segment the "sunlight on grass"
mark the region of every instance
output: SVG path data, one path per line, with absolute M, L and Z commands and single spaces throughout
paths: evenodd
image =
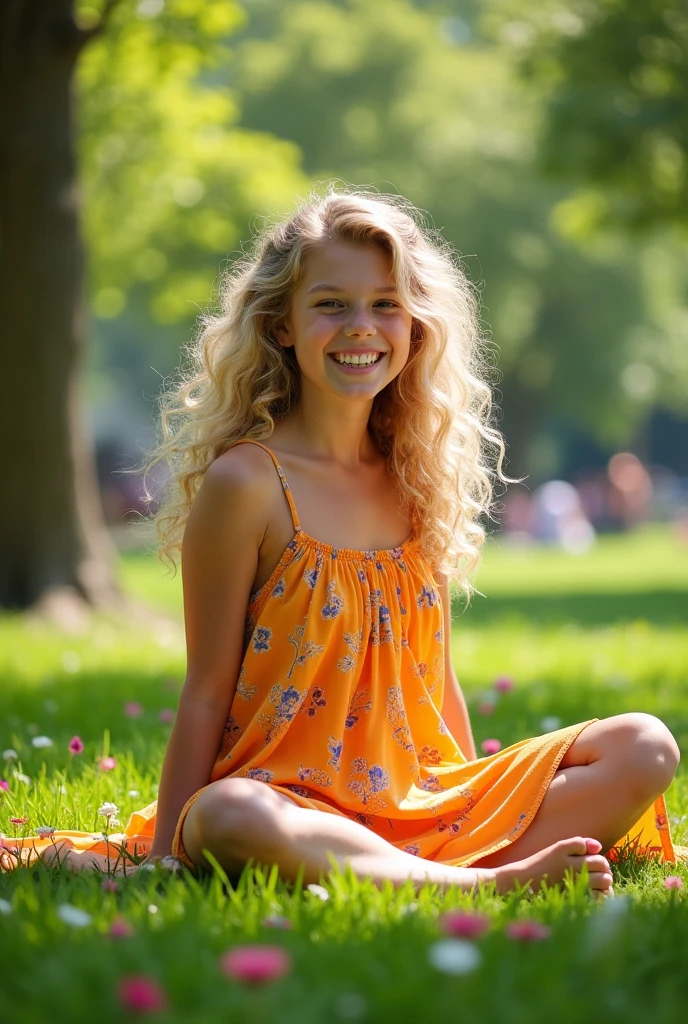
M 637 861 L 630 855 L 615 868 L 617 898 L 598 906 L 580 879 L 561 890 L 499 898 L 487 887 L 474 897 L 452 890 L 377 887 L 338 870 L 323 878 L 324 893 L 280 882 L 274 870 L 254 864 L 233 887 L 220 872 L 201 880 L 156 869 L 119 882 L 116 891 L 102 891 L 100 875 L 73 876 L 44 866 L 0 876 L 0 940 L 3 952 L 3 1010 L 8 1020 L 45 1020 L 57 1006 L 69 1006 L 69 1019 L 122 1020 L 116 985 L 124 974 L 152 979 L 168 1001 L 156 1020 L 318 1022 L 331 1021 L 455 1022 L 458 1010 L 486 1021 L 575 1022 L 601 1014 L 616 1022 L 675 1022 L 687 995 L 683 961 L 688 937 L 687 867 Z M 468 699 L 477 743 L 496 737 L 503 745 L 577 721 L 634 710 L 656 713 L 671 727 L 684 749 L 688 744 L 688 641 L 684 628 L 688 587 L 685 553 L 665 530 L 651 529 L 633 536 L 603 538 L 593 553 L 579 558 L 548 550 L 517 551 L 491 540 L 477 582 L 484 594 L 456 616 L 451 642 L 454 665 Z M 17 759 L 0 760 L 0 776 L 10 788 L 0 793 L 0 830 L 9 836 L 40 824 L 100 831 L 97 809 L 104 800 L 116 803 L 121 820 L 156 797 L 159 772 L 185 668 L 180 577 L 172 580 L 150 555 L 129 554 L 121 560 L 121 578 L 128 593 L 166 613 L 155 625 L 123 628 L 101 615 L 86 636 L 72 637 L 11 615 L 0 619 L 0 751 L 15 750 Z M 223 956 L 247 944 L 276 946 L 289 954 L 282 979 L 254 987 L 225 973 Z M 666 797 L 675 841 L 686 843 L 688 835 L 688 775 L 682 769 Z M 469 941 L 448 927 L 450 909 L 486 916 L 484 934 Z M 516 920 L 541 922 L 530 942 L 515 938 L 509 926 Z M 84 742 L 83 754 L 69 755 L 68 743 L 77 734 Z M 665 888 L 666 876 L 676 876 L 687 888 Z M 112 771 L 98 769 L 104 756 L 115 758 Z M 13 826 L 10 817 L 29 817 L 27 826 Z M 514 685 L 498 690 L 494 681 L 506 677 Z M 32 744 L 41 735 L 53 742 L 48 747 Z

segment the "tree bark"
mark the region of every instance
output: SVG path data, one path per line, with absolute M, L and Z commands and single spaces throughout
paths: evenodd
M 80 232 L 80 200 L 75 153 L 74 72 L 80 51 L 100 26 L 85 30 L 76 25 L 72 0 L 4 0 L 0 8 L 0 294 L 4 389 L 0 410 L 0 434 L 3 500 L 0 504 L 0 606 L 27 608 L 58 592 L 77 595 L 90 606 L 117 606 L 121 601 L 114 575 L 114 548 L 104 522 L 96 480 L 93 450 L 80 402 L 79 385 L 89 325 L 84 293 L 84 247 Z

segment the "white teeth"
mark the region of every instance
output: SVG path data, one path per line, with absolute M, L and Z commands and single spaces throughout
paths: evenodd
M 359 356 L 355 354 L 349 355 L 350 354 L 334 353 L 334 358 L 340 363 L 352 365 L 369 365 L 378 361 L 382 353 L 367 354 Z

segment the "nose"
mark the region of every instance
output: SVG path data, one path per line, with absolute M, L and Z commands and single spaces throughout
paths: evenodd
M 368 311 L 364 308 L 359 308 L 353 311 L 350 319 L 345 328 L 344 334 L 348 337 L 372 337 L 376 332 L 376 328 Z

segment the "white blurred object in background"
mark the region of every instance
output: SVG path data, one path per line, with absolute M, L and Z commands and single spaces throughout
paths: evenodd
M 560 545 L 565 550 L 573 554 L 579 554 L 588 551 L 596 541 L 596 532 L 586 515 L 578 492 L 572 484 L 562 480 L 551 480 L 539 487 L 533 492 L 532 507 L 532 528 L 534 537 L 542 542 Z

